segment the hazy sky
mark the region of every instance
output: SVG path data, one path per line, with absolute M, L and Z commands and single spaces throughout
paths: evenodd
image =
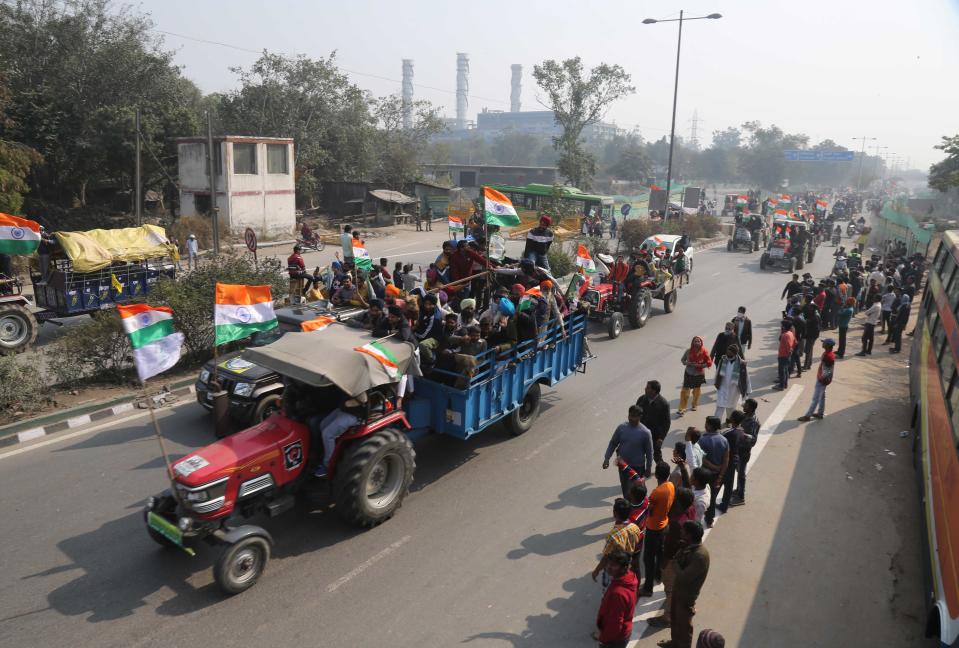
M 586 64 L 619 63 L 632 75 L 637 93 L 613 106 L 607 118 L 626 128 L 637 126 L 648 140 L 668 135 L 678 24 L 642 25 L 642 19 L 676 17 L 682 8 L 689 17 L 721 12 L 723 19 L 684 22 L 676 132 L 687 138 L 694 110 L 698 111 L 700 140 L 708 144 L 712 131 L 753 119 L 809 135 L 813 144 L 826 137 L 855 150 L 862 146 L 852 138 L 868 136 L 867 153 L 877 145 L 922 169 L 942 157 L 933 147 L 943 134 L 959 134 L 959 0 L 793 0 L 698 0 L 646 2 L 635 0 L 497 0 L 457 1 L 291 0 L 251 1 L 146 0 L 140 7 L 152 15 L 157 29 L 245 48 L 321 57 L 336 49 L 340 66 L 352 72 L 354 82 L 379 96 L 400 91 L 401 58 L 414 59 L 415 97 L 432 101 L 452 117 L 455 105 L 455 56 L 458 51 L 470 54 L 470 119 L 484 107 L 509 110 L 510 63 L 524 64 L 523 110 L 541 109 L 531 68 L 542 59 L 581 56 Z M 164 35 L 184 70 L 205 92 L 228 90 L 236 85 L 230 66 L 248 66 L 258 54 Z

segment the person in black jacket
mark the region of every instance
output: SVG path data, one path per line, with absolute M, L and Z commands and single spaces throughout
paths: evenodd
M 644 390 L 644 394 L 639 397 L 636 404 L 642 411 L 640 422 L 650 430 L 652 435 L 654 451 L 654 458 L 657 463 L 663 460 L 661 450 L 664 440 L 669 433 L 671 417 L 669 402 L 661 394 L 661 383 L 655 379 L 647 382 Z
M 714 364 L 718 362 L 720 358 L 726 354 L 726 349 L 731 345 L 736 345 L 741 358 L 743 358 L 742 350 L 739 346 L 737 339 L 736 328 L 734 322 L 727 322 L 724 327 L 724 331 L 718 335 L 711 350 L 710 355 Z
M 903 294 L 899 305 L 892 317 L 891 324 L 893 348 L 889 349 L 889 353 L 900 353 L 901 349 L 902 335 L 905 328 L 907 326 L 910 313 L 911 303 L 909 295 Z
M 747 348 L 751 348 L 752 334 L 751 320 L 746 315 L 746 309 L 744 306 L 738 307 L 737 315 L 732 319 L 738 338 L 740 349 L 744 351 Z
M 550 270 L 549 262 L 547 257 L 548 251 L 553 241 L 554 235 L 551 227 L 552 221 L 550 217 L 543 215 L 539 221 L 539 226 L 531 229 L 528 233 L 522 258 L 531 260 L 538 266 Z
M 810 303 L 805 306 L 803 314 L 805 319 L 804 348 L 805 357 L 803 370 L 811 371 L 812 362 L 815 348 L 815 344 L 821 332 L 821 318 L 818 310 L 815 305 Z

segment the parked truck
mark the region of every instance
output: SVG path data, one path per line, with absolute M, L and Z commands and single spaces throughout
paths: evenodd
M 282 376 L 286 385 L 280 410 L 259 424 L 191 453 L 173 464 L 171 488 L 148 500 L 144 514 L 148 534 L 161 545 L 181 548 L 192 555 L 201 544 L 220 548 L 214 567 L 214 579 L 226 594 L 237 594 L 253 586 L 263 572 L 275 542 L 266 529 L 248 520 L 256 515 L 272 517 L 292 509 L 297 495 L 305 491 L 331 496 L 338 514 L 351 523 L 368 529 L 392 518 L 408 492 L 415 470 L 414 442 L 429 434 L 444 434 L 465 440 L 502 422 L 512 436 L 529 431 L 540 411 L 542 386 L 551 386 L 584 369 L 585 314 L 569 315 L 563 328 L 555 320 L 542 337 L 522 342 L 506 353 L 492 349 L 450 369 L 435 368 L 425 377 L 419 376 L 415 345 L 390 338 L 375 341 L 364 331 L 337 324 L 315 332 L 287 334 L 270 345 L 244 351 L 243 358 Z M 338 437 L 324 477 L 313 477 L 321 452 L 297 403 L 324 404 L 314 417 L 335 409 L 346 398 L 363 400 L 360 422 Z M 415 379 L 415 397 L 399 403 L 397 391 L 404 375 Z M 360 352 L 375 342 L 376 353 Z

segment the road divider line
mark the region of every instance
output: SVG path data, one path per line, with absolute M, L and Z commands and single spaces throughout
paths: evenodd
M 803 385 L 794 383 L 786 392 L 760 429 L 756 443 L 751 452 L 751 459 L 746 468 L 747 476 L 757 462 L 759 457 L 771 438 L 796 402 L 804 389 Z M 648 599 L 637 602 L 637 608 L 643 603 L 644 610 L 634 615 L 634 621 L 632 633 L 628 648 L 636 648 L 643 637 L 648 627 L 648 620 L 658 615 L 659 609 L 650 610 L 651 604 L 656 603 L 665 598 L 663 587 L 660 583 L 655 587 L 652 599 Z M 720 518 L 724 515 L 717 510 L 713 528 Z M 705 528 L 704 541 L 713 529 Z
M 711 275 L 712 276 L 714 277 L 719 275 L 722 273 L 719 271 L 716 272 Z
M 390 555 L 412 539 L 412 536 L 407 535 L 387 547 L 364 562 L 336 581 L 327 586 L 327 592 L 332 593 L 358 576 L 377 563 Z

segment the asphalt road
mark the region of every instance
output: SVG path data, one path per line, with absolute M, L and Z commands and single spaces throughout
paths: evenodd
M 675 408 L 682 372 L 678 359 L 694 334 L 705 336 L 708 344 L 741 304 L 749 310 L 757 343 L 747 354 L 763 418 L 792 416 L 807 396 L 801 384 L 785 394 L 769 390 L 775 370 L 774 343 L 786 273 L 758 270 L 758 256 L 716 250 L 698 255 L 692 283 L 681 291 L 676 312 L 666 316 L 658 304 L 647 326 L 608 341 L 603 326 L 594 327 L 589 344 L 597 355 L 586 371 L 545 392 L 543 412 L 529 433 L 513 439 L 497 426 L 466 442 L 434 436 L 418 444 L 415 486 L 394 520 L 364 533 L 342 523 L 333 511 L 301 509 L 267 524 L 278 545 L 261 583 L 241 596 L 225 599 L 212 582 L 210 550 L 195 558 L 158 548 L 144 533 L 140 512 L 145 498 L 165 487 L 164 470 L 148 419 L 141 414 L 97 428 L 80 429 L 0 455 L 0 517 L 3 521 L 3 569 L 0 578 L 0 646 L 247 646 L 251 645 L 396 646 L 587 646 L 602 590 L 588 577 L 611 522 L 611 501 L 620 493 L 615 470 L 601 470 L 602 456 L 611 433 L 648 379 L 659 378 Z M 703 600 L 726 601 L 721 615 L 701 605 L 701 616 L 712 622 L 735 616 L 745 645 L 833 645 L 815 622 L 819 611 L 833 605 L 826 577 L 837 579 L 836 571 L 797 581 L 803 589 L 778 589 L 806 557 L 821 555 L 823 538 L 806 524 L 823 524 L 806 506 L 756 505 L 752 502 L 719 519 L 708 542 L 718 576 L 708 579 Z M 762 492 L 765 479 L 786 491 L 806 443 L 784 434 L 774 434 L 756 461 L 750 493 Z M 197 404 L 185 404 L 161 413 L 161 424 L 173 455 L 180 455 L 212 441 L 211 421 Z M 899 598 L 918 597 L 917 574 L 900 574 L 895 585 L 880 563 L 873 583 L 868 574 L 837 574 L 851 586 L 906 588 Z M 882 630 L 900 622 L 881 609 L 856 611 L 855 626 Z M 706 388 L 701 409 L 676 422 L 667 444 L 712 412 L 713 391 Z M 802 639 L 769 643 L 768 620 L 794 625 Z M 751 569 L 739 571 L 743 538 L 754 524 L 758 530 L 752 552 L 768 560 L 748 560 Z M 666 636 L 638 624 L 634 635 L 644 647 Z M 820 248 L 812 272 L 825 275 L 831 261 L 830 248 Z M 817 513 L 840 515 L 854 504 L 839 498 Z M 850 547 L 836 537 L 829 550 L 871 554 L 869 545 Z M 905 536 L 899 551 L 919 555 L 915 539 Z M 396 257 L 402 250 L 385 253 L 371 243 L 371 255 Z M 817 457 L 848 450 L 824 445 Z M 649 616 L 654 606 L 647 601 L 637 612 Z M 422 256 L 417 239 L 408 249 Z M 727 517 L 746 529 L 737 534 Z M 801 494 L 817 496 L 812 485 Z M 788 543 L 777 532 L 790 531 Z

